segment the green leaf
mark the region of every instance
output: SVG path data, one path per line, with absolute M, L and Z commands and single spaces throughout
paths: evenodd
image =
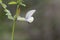
M 17 2 L 13 1 L 12 1 L 7 4 L 14 5 L 12 4 L 17 4 Z
M 19 4 L 25 7 L 26 5 L 22 3 Z
M 5 8 L 7 7 L 7 5 L 3 3 L 1 3 L 2 7 Z
M 6 15 L 11 15 L 11 12 L 9 10 L 5 9 L 4 11 L 6 12 Z
M 2 0 L 0 0 L 0 3 L 2 3 Z
M 7 16 L 8 16 L 8 20 L 9 19 L 15 20 L 14 19 L 12 16 L 10 11 L 6 9 L 3 11 L 5 11 Z
M 14 20 L 14 18 L 10 15 L 8 15 L 8 19 L 10 19 Z

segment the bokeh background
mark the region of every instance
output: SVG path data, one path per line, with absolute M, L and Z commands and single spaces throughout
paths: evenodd
M 24 17 L 27 11 L 34 9 L 36 9 L 36 11 L 34 15 L 33 15 L 35 19 L 33 23 L 29 23 L 25 22 L 17 21 L 15 29 L 14 39 L 17 40 L 60 40 L 60 0 L 23 0 L 26 2 L 24 2 L 27 6 L 26 7 L 20 6 L 21 12 L 20 16 L 21 15 L 23 17 Z M 12 27 L 13 21 L 8 19 L 6 15 L 5 16 L 5 12 L 4 12 L 2 7 L 1 6 L 0 4 L 0 40 L 11 40 Z M 4 3 L 8 5 L 8 7 L 7 7 L 11 12 L 13 16 L 15 14 L 16 6 L 17 5 L 9 5 L 7 3 L 13 0 L 4 0 L 3 1 Z M 14 0 L 15 1 L 17 0 Z

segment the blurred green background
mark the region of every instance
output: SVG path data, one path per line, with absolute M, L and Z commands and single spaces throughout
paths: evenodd
M 17 40 L 60 40 L 60 1 L 58 0 L 23 0 L 26 2 L 24 2 L 27 6 L 26 7 L 20 6 L 21 10 L 21 14 L 19 14 L 23 17 L 24 17 L 27 11 L 34 9 L 36 9 L 36 11 L 34 15 L 33 15 L 35 19 L 33 23 L 29 24 L 31 23 L 17 21 L 15 29 L 14 39 Z M 8 19 L 6 15 L 5 16 L 5 12 L 4 12 L 2 7 L 1 6 L 0 4 L 0 40 L 11 40 L 12 27 L 13 21 Z M 16 14 L 15 13 L 16 7 L 16 5 L 9 5 L 7 3 L 13 0 L 4 0 L 3 1 L 4 3 L 8 5 L 8 9 L 11 11 L 12 15 Z M 17 0 L 14 0 L 15 1 Z

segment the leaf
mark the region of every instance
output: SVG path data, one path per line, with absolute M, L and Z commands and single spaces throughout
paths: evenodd
M 26 5 L 22 3 L 19 4 L 25 7 Z
M 6 9 L 3 11 L 5 11 L 7 16 L 8 16 L 8 20 L 9 19 L 15 20 L 14 19 L 12 16 L 10 11 Z
M 14 18 L 10 15 L 8 15 L 8 19 L 10 19 L 14 20 Z
M 11 12 L 9 10 L 5 9 L 4 11 L 6 12 L 6 15 L 11 15 Z
M 17 2 L 13 1 L 12 1 L 7 4 L 14 5 L 12 4 L 17 4 Z
M 0 3 L 2 3 L 2 0 L 0 0 Z
M 7 5 L 3 3 L 1 3 L 2 7 L 5 8 L 7 7 Z

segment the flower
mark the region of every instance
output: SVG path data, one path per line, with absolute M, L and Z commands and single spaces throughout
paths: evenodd
M 30 23 L 32 23 L 34 21 L 34 17 L 32 15 L 37 11 L 35 10 L 31 10 L 27 12 L 25 18 L 23 17 L 18 16 L 17 19 L 18 20 L 22 21 L 26 21 Z

